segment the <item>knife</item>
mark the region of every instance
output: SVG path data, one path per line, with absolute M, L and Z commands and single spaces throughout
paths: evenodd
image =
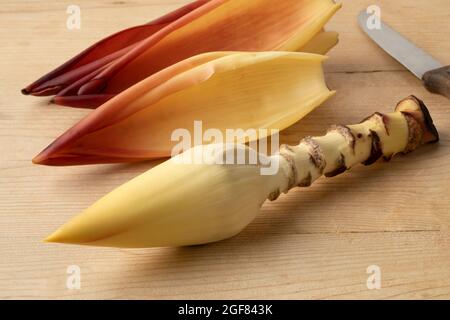
M 358 18 L 360 26 L 370 38 L 384 50 L 398 61 L 420 79 L 423 81 L 424 85 L 428 91 L 445 96 L 450 99 L 450 66 L 444 66 L 438 61 L 426 52 L 418 47 L 386 24 L 381 22 L 381 29 L 372 29 L 368 27 L 368 21 L 371 16 L 366 11 L 362 11 Z

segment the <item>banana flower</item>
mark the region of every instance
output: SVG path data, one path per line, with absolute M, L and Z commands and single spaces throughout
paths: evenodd
M 224 164 L 221 160 L 227 151 L 245 151 L 247 160 L 256 151 L 244 145 L 221 146 L 214 144 L 196 147 L 150 170 L 111 192 L 49 236 L 45 241 L 72 244 L 109 247 L 135 248 L 199 245 L 218 241 L 235 236 L 254 220 L 266 199 L 274 201 L 281 195 L 296 187 L 308 187 L 321 176 L 332 177 L 345 172 L 358 164 L 371 165 L 381 158 L 390 159 L 396 154 L 409 153 L 425 144 L 439 142 L 439 134 L 424 103 L 412 96 L 399 103 L 394 112 L 385 114 L 375 113 L 360 124 L 332 126 L 325 136 L 305 138 L 298 146 L 282 146 L 281 151 L 270 158 L 280 166 L 270 175 L 262 175 L 258 164 Z M 191 162 L 177 161 L 178 157 L 186 157 Z
M 305 51 L 324 54 L 337 43 L 337 34 L 332 32 L 324 32 L 323 27 L 341 6 L 329 0 L 198 0 L 149 23 L 125 30 L 115 34 L 95 44 L 59 67 L 22 90 L 23 93 L 38 96 L 56 95 L 53 100 L 56 104 L 75 107 L 96 108 L 116 95 L 142 80 L 178 62 L 202 53 L 217 51 Z

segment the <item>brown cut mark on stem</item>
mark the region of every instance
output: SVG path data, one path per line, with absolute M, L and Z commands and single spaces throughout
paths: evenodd
M 301 181 L 300 182 L 298 185 L 298 187 L 310 187 L 312 184 L 312 177 L 311 173 L 308 173 L 307 177 L 306 177 Z
M 331 172 L 325 174 L 325 176 L 330 178 L 341 174 L 347 171 L 348 169 L 346 166 L 345 160 L 345 156 L 341 153 L 340 157 L 337 162 L 337 166 L 336 169 Z
M 406 112 L 402 112 L 407 122 L 408 127 L 409 131 L 408 139 L 408 143 L 404 151 L 405 154 L 412 152 L 418 148 L 419 146 L 423 144 L 423 139 L 424 133 L 421 126 L 420 125 L 413 116 Z
M 372 141 L 372 145 L 370 155 L 368 159 L 364 162 L 362 164 L 366 166 L 372 165 L 373 164 L 380 159 L 383 155 L 381 143 L 378 133 L 370 129 L 370 133 L 369 137 L 371 137 Z
M 310 150 L 310 158 L 312 163 L 318 170 L 321 176 L 323 173 L 326 167 L 326 160 L 322 150 L 319 144 L 311 137 L 306 137 L 308 138 L 303 139 L 302 143 L 306 145 Z
M 344 125 L 334 125 L 336 126 L 332 126 L 328 133 L 332 132 L 336 132 L 344 137 L 348 143 L 354 154 L 356 143 L 356 139 L 354 134 L 350 128 Z
M 269 195 L 268 200 L 273 201 L 277 200 L 281 194 L 281 193 L 279 188 L 273 192 Z
M 361 123 L 375 119 L 376 120 L 383 126 L 387 135 L 390 135 L 390 133 L 388 128 L 389 120 L 390 122 L 389 117 L 379 112 L 377 112 L 372 115 L 364 119 Z
M 295 159 L 290 148 L 286 148 L 287 146 L 283 145 L 285 146 L 282 146 L 280 151 L 279 154 L 286 160 L 290 167 L 290 173 L 288 177 L 289 182 L 288 183 L 288 189 L 292 189 L 296 184 L 296 182 L 298 178 L 298 174 L 297 169 L 295 163 Z

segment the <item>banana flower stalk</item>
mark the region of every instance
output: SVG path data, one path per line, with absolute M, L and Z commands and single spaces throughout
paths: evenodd
M 268 199 L 273 201 L 294 187 L 307 187 L 322 176 L 332 177 L 342 173 L 360 163 L 371 165 L 381 158 L 388 159 L 399 153 L 408 153 L 427 143 L 438 142 L 439 135 L 424 104 L 413 96 L 400 102 L 394 112 L 386 114 L 376 113 L 358 125 L 340 126 L 331 127 L 326 136 L 305 138 L 298 146 L 282 146 L 280 153 L 269 157 L 280 166 L 270 175 L 261 175 L 261 164 L 225 164 L 222 159 L 225 153 L 245 150 L 247 160 L 254 151 L 245 145 L 222 146 L 218 145 L 198 146 L 154 168 L 113 191 L 49 236 L 46 240 L 52 242 L 96 246 L 131 248 L 198 245 L 227 239 L 241 232 L 259 214 L 261 205 Z M 181 162 L 179 157 L 186 157 Z M 265 158 L 261 163 L 268 163 Z
M 249 136 L 246 141 L 264 138 L 270 134 L 271 130 L 281 130 L 291 126 L 324 102 L 334 94 L 326 85 L 322 66 L 325 56 L 313 54 L 290 52 L 213 52 L 192 57 L 173 65 L 138 83 L 102 105 L 61 136 L 35 158 L 34 163 L 48 165 L 75 165 L 101 163 L 114 163 L 140 161 L 171 156 L 178 143 L 173 141 L 173 135 L 179 128 L 195 133 L 194 124 L 200 120 L 202 124 L 202 131 L 219 130 L 225 138 L 228 129 L 254 130 L 265 129 L 257 138 Z
M 56 95 L 53 100 L 57 104 L 74 107 L 95 108 L 140 81 L 178 62 L 202 53 L 217 51 L 299 51 L 303 49 L 310 52 L 324 54 L 337 43 L 337 34 L 332 32 L 324 32 L 323 27 L 341 6 L 329 0 L 198 0 L 154 21 L 119 32 L 95 44 L 64 64 L 22 90 L 24 94 L 39 96 Z

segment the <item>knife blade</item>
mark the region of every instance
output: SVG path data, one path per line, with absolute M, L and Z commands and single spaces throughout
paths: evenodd
M 357 18 L 360 26 L 367 35 L 379 46 L 409 70 L 420 79 L 424 81 L 425 87 L 431 92 L 440 94 L 450 98 L 450 66 L 445 67 L 439 61 L 407 39 L 388 25 L 381 21 L 381 28 L 369 28 L 368 22 L 371 17 L 366 11 L 362 11 Z

